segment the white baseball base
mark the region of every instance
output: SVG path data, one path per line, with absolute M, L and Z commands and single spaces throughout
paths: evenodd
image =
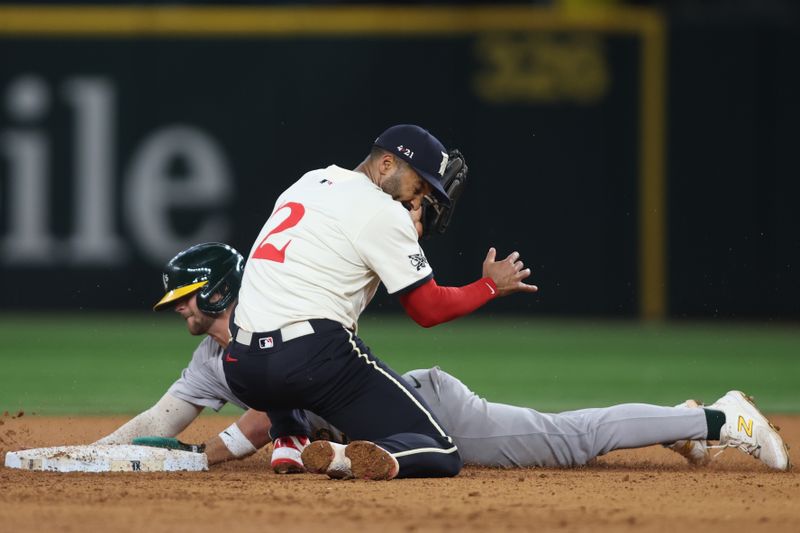
M 206 454 L 135 445 L 81 445 L 40 448 L 8 452 L 5 458 L 5 467 L 37 471 L 72 472 L 153 472 L 176 471 L 205 471 L 209 469 Z

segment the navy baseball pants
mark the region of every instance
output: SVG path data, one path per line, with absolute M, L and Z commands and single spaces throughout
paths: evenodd
M 250 346 L 233 341 L 227 348 L 223 366 L 228 384 L 232 391 L 243 403 L 256 410 L 266 411 L 272 422 L 271 436 L 307 435 L 311 432 L 302 409 L 314 412 L 342 431 L 352 440 L 367 440 L 377 444 L 394 455 L 400 466 L 398 477 L 444 477 L 457 475 L 463 465 L 458 450 L 419 394 L 396 373 L 372 354 L 367 346 L 352 332 L 332 320 L 310 320 L 315 332 L 286 342 L 282 341 L 279 331 L 253 334 Z

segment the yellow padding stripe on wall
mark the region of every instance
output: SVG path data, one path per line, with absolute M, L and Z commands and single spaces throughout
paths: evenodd
M 522 6 L 420 7 L 370 6 L 292 7 L 161 7 L 41 6 L 8 6 L 0 6 L 0 33 L 12 34 L 61 35 L 173 35 L 238 36 L 261 35 L 343 35 L 452 34 L 499 30 L 592 30 L 636 34 L 642 34 L 661 18 L 657 11 L 638 8 L 590 10 L 559 10 Z

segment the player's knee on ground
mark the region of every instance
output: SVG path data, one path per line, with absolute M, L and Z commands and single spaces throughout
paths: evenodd
M 463 466 L 463 460 L 456 449 L 448 453 L 427 453 L 415 457 L 413 464 L 409 464 L 407 457 L 396 457 L 400 465 L 400 471 L 399 478 L 418 477 L 453 477 L 459 474 Z

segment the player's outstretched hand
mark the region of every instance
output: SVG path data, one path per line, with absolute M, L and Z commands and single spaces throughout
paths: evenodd
M 519 259 L 520 255 L 516 250 L 503 260 L 496 261 L 496 250 L 492 246 L 489 250 L 483 264 L 483 277 L 490 277 L 494 281 L 498 291 L 498 296 L 503 296 L 517 292 L 526 292 L 531 293 L 539 291 L 537 286 L 522 282 L 532 274 L 530 268 L 524 268 L 524 263 Z

